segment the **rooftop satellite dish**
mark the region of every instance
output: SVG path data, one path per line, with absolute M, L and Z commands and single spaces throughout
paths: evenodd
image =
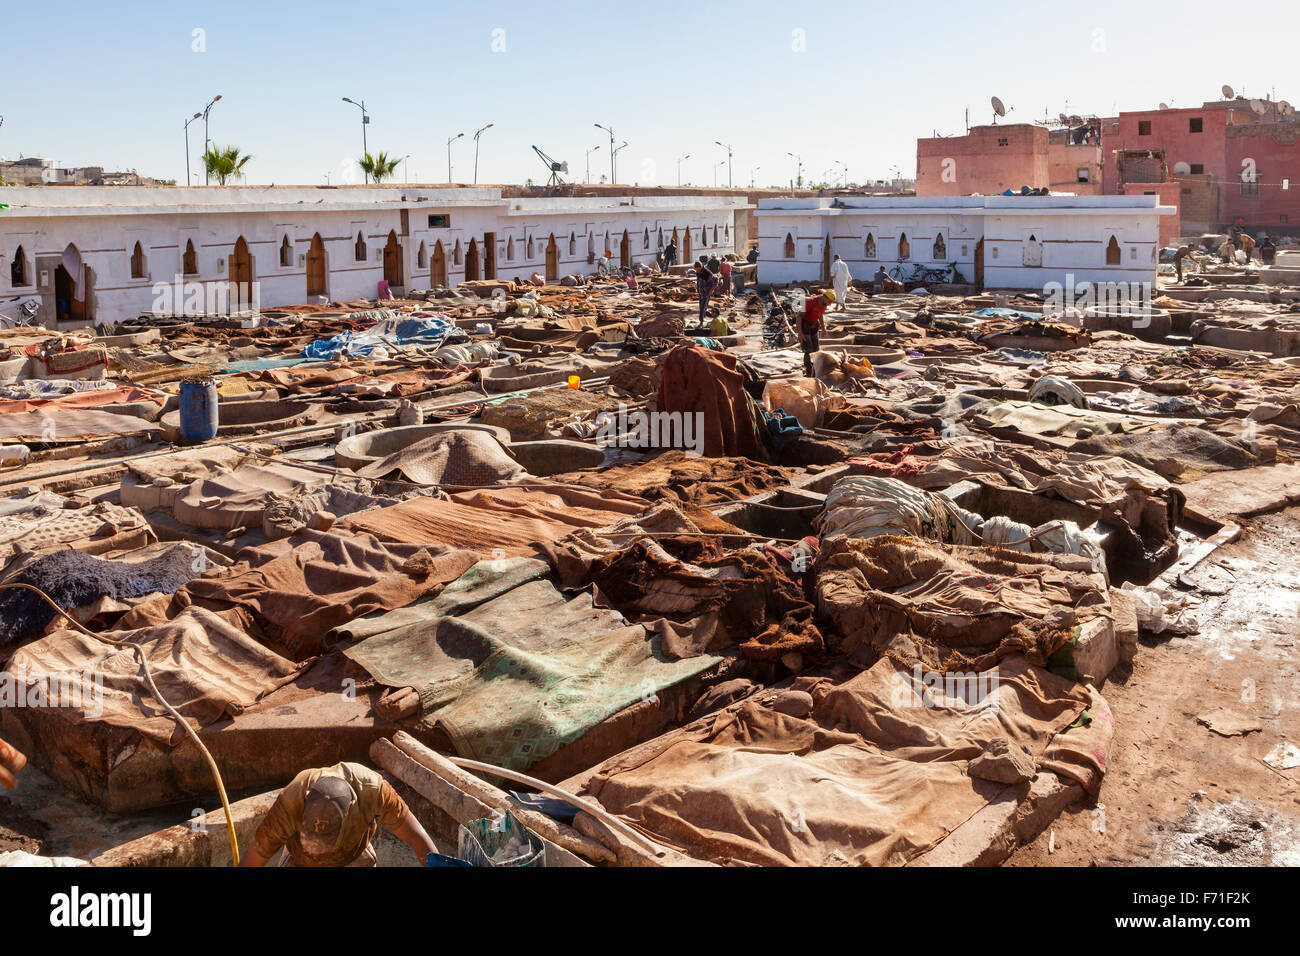
M 1071 125 L 1077 126 L 1083 124 L 1083 119 L 1079 114 L 1069 116 L 1069 121 Z
M 1224 98 L 1230 100 L 1235 98 L 1235 94 L 1233 88 L 1229 85 L 1224 84 L 1221 89 L 1221 92 Z
M 1068 125 L 1069 121 L 1069 117 L 1064 113 L 1060 113 L 1058 117 L 1059 122 L 1063 125 Z
M 1167 110 L 1170 108 L 1168 104 L 1164 102 L 1159 103 L 1159 110 Z
M 1267 109 L 1264 101 L 1257 99 L 1252 99 L 1249 104 L 1252 111 L 1257 115 L 1263 115 Z
M 1294 112 L 1294 106 L 1287 101 L 1283 100 L 1278 103 L 1278 112 L 1283 116 L 1291 116 Z
M 1001 99 L 994 95 L 991 99 L 991 104 L 995 114 L 995 118 L 994 122 L 996 123 L 996 117 L 1001 117 L 1005 116 L 1007 111 Z

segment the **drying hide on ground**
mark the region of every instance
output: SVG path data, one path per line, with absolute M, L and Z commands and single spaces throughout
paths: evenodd
M 322 651 L 322 636 L 332 628 L 361 616 L 405 606 L 457 577 L 477 561 L 476 554 L 448 546 L 383 543 L 367 534 L 327 533 L 304 528 L 291 537 L 239 553 L 240 560 L 226 575 L 194 581 L 185 589 L 192 598 L 222 606 L 239 605 L 251 610 L 270 636 L 282 643 L 292 657 L 299 660 Z
M 297 675 L 298 666 L 271 651 L 220 618 L 200 608 L 189 608 L 172 620 L 144 629 L 111 632 L 113 640 L 143 647 L 157 689 L 177 711 L 198 729 L 239 712 Z M 74 724 L 97 722 L 132 729 L 166 747 L 179 743 L 185 733 L 150 692 L 134 651 L 116 647 L 72 630 L 60 630 L 17 651 L 7 669 L 30 687 L 42 686 L 50 706 L 34 708 L 36 712 L 52 710 Z M 50 691 L 57 686 L 64 702 L 62 707 L 50 698 Z M 68 706 L 65 702 L 76 699 L 81 706 Z
M 770 461 L 761 411 L 745 390 L 743 374 L 738 370 L 736 356 L 695 346 L 681 346 L 668 353 L 663 362 L 657 408 L 662 413 L 699 414 L 703 416 L 702 454 L 710 457 L 741 456 L 763 462 Z
M 419 497 L 350 517 L 342 524 L 355 530 L 372 534 L 380 540 L 427 545 L 442 544 L 475 551 L 481 556 L 515 557 L 535 555 L 537 543 L 557 540 L 577 528 L 598 528 L 628 515 L 639 515 L 650 506 L 645 500 L 610 490 L 602 492 L 541 482 L 491 489 L 453 493 L 445 499 Z
M 359 470 L 361 477 L 381 479 L 395 472 L 415 484 L 460 487 L 482 487 L 512 481 L 526 474 L 524 469 L 494 436 L 480 430 L 463 429 L 435 433 Z
M 972 544 L 976 540 L 972 529 L 978 526 L 980 517 L 964 511 L 940 495 L 915 488 L 895 478 L 875 476 L 853 476 L 839 480 L 826 496 L 823 509 L 813 522 L 820 536 L 845 535 L 852 538 L 865 539 L 880 535 L 916 536 L 954 544 Z
M 882 536 L 863 541 L 840 537 L 824 540 L 816 564 L 817 610 L 831 619 L 838 639 L 835 649 L 864 666 L 883 655 L 908 666 L 919 664 L 932 672 L 987 670 L 1008 656 L 1021 655 L 1040 668 L 1070 639 L 1074 627 L 1109 611 L 1106 583 L 1099 573 L 1092 572 L 1090 559 L 1074 555 L 1023 553 L 991 548 L 949 546 L 921 539 Z
M 1070 726 L 1085 708 L 1105 703 L 1079 686 L 1015 657 L 1002 661 L 996 673 L 980 675 L 954 695 L 929 687 L 909 670 L 885 659 L 839 686 L 824 678 L 798 678 L 789 691 L 760 694 L 611 758 L 586 777 L 585 789 L 609 811 L 661 842 L 704 862 L 745 866 L 788 865 L 819 866 L 900 865 L 916 858 L 1005 792 L 1010 785 L 972 776 L 969 768 L 995 738 L 1003 738 L 1040 771 L 1074 763 L 1071 774 L 1100 776 L 1110 735 L 1072 743 Z
M 725 550 L 699 534 L 699 529 L 674 506 L 665 501 L 637 520 L 627 520 L 600 531 L 579 531 L 544 549 L 565 589 L 593 587 L 598 605 L 612 607 L 663 636 L 666 655 L 684 658 L 738 644 L 741 654 L 748 659 L 770 661 L 796 650 L 810 660 L 822 660 L 825 650 L 821 633 L 813 622 L 813 607 L 788 568 L 765 549 Z

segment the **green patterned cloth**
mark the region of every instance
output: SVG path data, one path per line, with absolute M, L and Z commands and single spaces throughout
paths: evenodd
M 594 607 L 589 592 L 567 601 L 550 581 L 532 577 L 533 567 L 502 561 L 500 572 L 492 572 L 492 562 L 481 562 L 452 584 L 433 602 L 418 606 L 427 612 L 423 619 L 372 635 L 344 651 L 383 684 L 415 687 L 421 696 L 420 723 L 425 729 L 445 732 L 460 755 L 522 772 L 560 750 L 615 713 L 714 666 L 722 657 L 713 654 L 672 661 L 661 650 L 659 637 L 626 620 L 616 611 Z M 480 602 L 482 595 L 496 591 L 496 596 Z

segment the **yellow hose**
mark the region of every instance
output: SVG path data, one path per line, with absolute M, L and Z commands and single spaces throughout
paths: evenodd
M 40 588 L 28 584 L 15 582 L 0 585 L 0 591 L 15 588 L 32 591 L 43 599 L 59 614 L 68 620 L 75 629 L 92 638 L 116 647 L 130 649 L 139 657 L 144 676 L 151 692 L 164 708 L 188 733 L 207 761 L 217 787 L 225 815 L 234 866 L 239 866 L 240 856 L 235 826 L 223 780 L 216 762 L 194 729 L 168 702 L 160 693 L 153 679 L 143 650 L 140 645 L 117 641 L 105 636 L 90 631 L 74 619 Z

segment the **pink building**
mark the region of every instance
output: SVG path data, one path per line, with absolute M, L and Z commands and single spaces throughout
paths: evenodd
M 916 195 L 992 195 L 1026 186 L 1082 195 L 1101 194 L 1099 133 L 1094 124 L 1072 128 L 1052 129 L 1036 124 L 1006 124 L 974 127 L 965 136 L 939 137 L 918 140 Z
M 919 139 L 917 143 L 916 195 L 923 196 L 995 195 L 1009 189 L 1019 191 L 1021 187 L 1042 188 L 1050 185 L 1048 153 L 1049 130 L 1033 124 L 1004 124 L 972 127 L 968 135 Z
M 1173 180 L 1181 184 L 1179 201 L 1188 232 L 1218 231 L 1237 224 L 1253 232 L 1300 233 L 1300 129 L 1295 114 L 1274 101 L 1239 99 L 1206 102 L 1199 107 L 1129 112 L 1102 121 L 1103 187 L 1105 194 L 1139 191 L 1149 181 Z M 1163 163 L 1165 176 L 1150 174 Z

